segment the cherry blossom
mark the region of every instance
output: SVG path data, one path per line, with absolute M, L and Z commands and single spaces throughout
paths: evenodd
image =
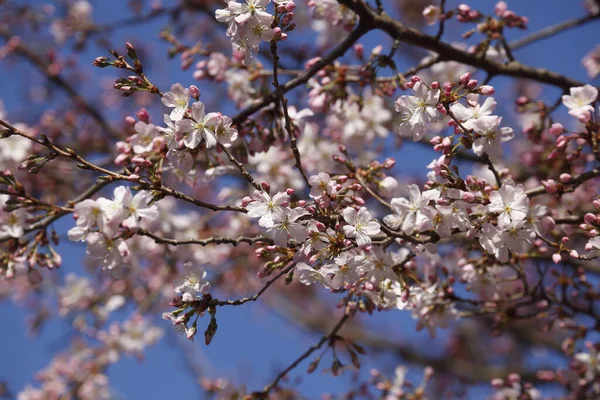
M 450 109 L 453 114 L 462 124 L 467 129 L 473 129 L 478 121 L 485 121 L 489 119 L 495 119 L 497 118 L 491 115 L 495 108 L 497 103 L 493 97 L 488 97 L 483 104 L 479 105 L 479 95 L 475 94 L 470 94 L 466 96 L 467 104 L 466 108 L 462 103 L 458 102 L 451 105 Z
M 207 272 L 202 266 L 194 266 L 194 264 L 190 262 L 186 262 L 183 267 L 183 278 L 177 285 L 176 283 L 175 292 L 181 294 L 183 302 L 190 302 L 195 300 L 198 295 L 210 293 L 210 283 L 206 281 Z
M 498 227 L 504 227 L 509 226 L 511 222 L 524 221 L 528 213 L 529 205 L 529 200 L 522 185 L 516 185 L 511 181 L 505 181 L 501 188 L 497 191 L 491 192 L 489 196 L 490 200 L 490 204 L 486 206 L 486 211 L 493 213 L 499 213 L 498 220 Z
M 183 118 L 186 113 L 188 109 L 188 103 L 190 98 L 189 89 L 185 88 L 179 83 L 176 83 L 171 86 L 171 91 L 165 92 L 162 96 L 161 100 L 164 105 L 171 108 L 175 108 L 171 112 L 169 116 L 172 121 L 179 121 Z
M 597 100 L 598 96 L 598 90 L 594 87 L 590 85 L 586 85 L 581 87 L 576 87 L 570 88 L 570 95 L 563 95 L 562 98 L 563 103 L 569 110 L 569 114 L 584 121 L 588 121 L 591 117 L 590 113 L 594 112 L 594 108 L 591 104 Z
M 205 114 L 205 108 L 202 102 L 192 103 L 191 112 L 192 119 L 181 119 L 176 122 L 177 132 L 184 135 L 183 143 L 190 149 L 195 149 L 203 139 L 206 143 L 206 147 L 209 148 L 216 146 L 217 142 L 215 135 L 215 129 L 220 120 L 219 114 L 215 113 L 211 113 Z M 223 126 L 223 136 L 225 139 L 227 130 Z M 229 133 L 229 138 L 233 137 L 233 133 Z
M 300 282 L 306 285 L 310 285 L 314 283 L 318 283 L 327 289 L 331 288 L 332 282 L 331 278 L 328 275 L 329 270 L 325 269 L 321 269 L 317 270 L 305 263 L 301 262 L 295 265 L 296 270 L 300 272 L 298 278 Z
M 308 211 L 300 207 L 293 208 L 295 209 L 279 208 L 275 208 L 273 212 L 273 224 L 268 230 L 273 233 L 274 242 L 278 246 L 286 246 L 288 237 L 289 236 L 299 243 L 303 242 L 308 235 L 308 231 L 306 227 L 301 224 L 298 219 L 308 214 Z
M 359 269 L 364 265 L 364 256 L 353 255 L 347 252 L 344 252 L 334 259 L 334 263 L 327 266 L 327 273 L 335 274 L 331 282 L 331 287 L 334 289 L 338 289 L 345 284 L 351 284 L 357 281 L 360 277 Z
M 372 219 L 370 212 L 365 207 L 361 207 L 358 211 L 352 207 L 348 207 L 343 210 L 344 219 L 348 225 L 343 226 L 343 228 L 345 235 L 351 238 L 356 238 L 357 245 L 361 246 L 366 245 L 371 243 L 371 237 L 378 234 L 380 231 L 380 224 Z
M 495 159 L 498 159 L 502 153 L 502 148 L 500 142 L 505 142 L 511 140 L 514 136 L 513 129 L 509 127 L 504 127 L 498 128 L 503 118 L 499 117 L 489 117 L 485 118 L 480 118 L 475 121 L 472 126 L 473 130 L 478 136 L 473 143 L 473 151 L 480 156 L 485 153 Z
M 395 214 L 385 217 L 384 222 L 395 229 L 401 227 L 402 231 L 410 233 L 417 229 L 425 229 L 432 224 L 432 219 L 436 213 L 434 208 L 429 205 L 430 202 L 438 199 L 440 195 L 439 191 L 435 190 L 428 190 L 422 193 L 417 185 L 408 185 L 408 191 L 409 199 L 401 198 L 395 198 L 391 201 Z
M 284 192 L 278 192 L 272 198 L 268 193 L 256 190 L 253 194 L 253 201 L 248 204 L 247 208 L 249 216 L 253 218 L 260 218 L 258 223 L 261 227 L 270 228 L 274 225 L 275 212 L 284 212 L 284 207 L 289 201 L 289 196 Z
M 130 143 L 133 149 L 136 154 L 141 154 L 149 152 L 153 150 L 154 144 L 153 139 L 157 137 L 158 133 L 155 125 L 151 124 L 147 124 L 142 121 L 138 121 L 135 126 L 136 134 L 130 138 Z

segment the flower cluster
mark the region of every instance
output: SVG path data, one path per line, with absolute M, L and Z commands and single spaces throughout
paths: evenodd
M 120 186 L 114 189 L 114 196 L 112 200 L 101 197 L 95 200 L 87 199 L 75 205 L 74 210 L 74 215 L 76 219 L 76 226 L 68 231 L 68 238 L 73 241 L 84 241 L 87 245 L 87 254 L 92 258 L 100 261 L 104 268 L 112 269 L 123 265 L 129 257 L 129 249 L 127 243 L 124 239 L 121 229 L 134 231 L 139 228 L 141 222 L 150 222 L 158 218 L 158 211 L 156 205 L 150 205 L 152 199 L 150 193 L 146 191 L 140 191 L 134 196 L 129 187 Z
M 267 12 L 266 8 L 271 0 L 245 0 L 245 3 L 241 4 L 236 1 L 228 1 L 227 8 L 217 10 L 215 14 L 217 21 L 228 24 L 227 34 L 231 39 L 233 49 L 243 54 L 247 63 L 252 62 L 253 54 L 257 52 L 261 41 L 269 42 L 273 39 L 275 32 L 271 25 L 273 22 L 273 16 Z

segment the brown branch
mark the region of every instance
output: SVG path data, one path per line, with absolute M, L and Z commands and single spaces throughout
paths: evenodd
M 563 32 L 588 23 L 600 18 L 600 12 L 595 14 L 590 14 L 583 17 L 575 18 L 544 28 L 528 36 L 516 40 L 509 44 L 510 48 L 515 50 L 528 45 L 537 41 L 542 40 Z
M 580 184 L 586 181 L 600 176 L 600 169 L 594 169 L 581 174 L 569 182 L 563 183 L 564 186 L 570 186 L 574 188 Z M 525 191 L 525 194 L 530 197 L 533 197 L 539 195 L 548 193 L 546 189 L 543 185 Z
M 172 245 L 174 246 L 187 245 L 191 245 L 195 244 L 203 246 L 211 244 L 230 244 L 234 246 L 237 246 L 242 243 L 247 243 L 251 245 L 258 243 L 262 243 L 273 244 L 273 240 L 262 236 L 250 237 L 239 236 L 234 238 L 231 238 L 227 236 L 221 237 L 212 237 L 204 239 L 195 239 L 179 240 L 160 237 L 144 229 L 140 229 L 136 233 L 142 236 L 146 236 L 154 239 L 155 243 Z
M 505 64 L 499 63 L 459 49 L 447 43 L 439 41 L 434 37 L 405 26 L 386 15 L 378 15 L 361 0 L 338 0 L 339 3 L 354 11 L 360 18 L 360 23 L 368 29 L 377 29 L 385 32 L 394 39 L 437 53 L 441 61 L 451 60 L 484 70 L 491 76 L 502 75 L 531 80 L 559 87 L 565 91 L 572 87 L 583 86 L 581 82 L 542 68 L 535 68 L 516 62 Z
M 209 209 L 213 211 L 234 211 L 244 213 L 248 212 L 245 208 L 241 207 L 226 205 L 214 205 L 197 199 L 178 191 L 165 186 L 161 183 L 157 184 L 145 181 L 139 178 L 132 180 L 131 176 L 125 175 L 121 172 L 114 172 L 102 167 L 96 165 L 86 160 L 71 149 L 60 147 L 52 143 L 46 136 L 42 135 L 42 139 L 35 138 L 17 129 L 5 121 L 0 120 L 0 125 L 4 126 L 11 133 L 23 137 L 51 150 L 53 157 L 61 156 L 72 160 L 78 163 L 80 168 L 98 172 L 104 174 L 106 179 L 110 181 L 119 181 L 121 180 L 135 183 L 142 189 L 150 190 L 182 200 L 200 207 Z

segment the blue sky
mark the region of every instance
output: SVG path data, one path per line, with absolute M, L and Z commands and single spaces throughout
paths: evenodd
M 260 302 L 237 307 L 221 308 L 218 313 L 219 330 L 212 344 L 207 347 L 199 340 L 182 348 L 197 361 L 208 376 L 226 376 L 255 390 L 272 381 L 278 372 L 318 339 L 315 335 L 301 331 L 287 320 L 264 307 Z M 144 362 L 126 358 L 108 370 L 112 386 L 123 399 L 162 399 L 166 398 L 197 399 L 200 393 L 189 372 L 180 344 L 181 339 L 169 333 L 164 340 L 149 349 Z M 24 308 L 4 300 L 0 305 L 0 321 L 4 322 L 0 334 L 0 380 L 8 381 L 10 390 L 17 392 L 33 380 L 35 373 L 48 365 L 53 355 L 68 345 L 68 322 L 53 319 L 45 326 L 40 337 L 32 338 L 28 333 Z M 590 81 L 580 62 L 583 55 L 597 44 L 598 26 L 598 21 L 516 51 L 516 59 L 526 64 L 549 69 L 583 81 Z M 562 0 L 523 0 L 510 2 L 508 7 L 530 18 L 529 31 L 511 31 L 507 37 L 513 39 L 566 19 L 582 15 L 584 11 L 579 2 L 566 2 Z M 0 59 L 0 85 L 3 89 L 0 95 L 14 122 L 28 117 L 25 106 L 20 99 L 20 79 L 31 71 L 19 72 Z M 163 60 L 166 47 L 156 36 L 166 21 L 164 17 L 151 23 L 120 31 L 113 36 L 112 45 L 122 47 L 124 40 L 152 42 L 150 59 Z M 350 374 L 337 378 L 317 372 L 308 377 L 304 372 L 309 364 L 305 362 L 291 374 L 292 378 L 302 376 L 301 392 L 311 399 L 324 391 L 339 392 L 349 386 Z M 401 338 L 431 345 L 426 335 L 414 334 L 414 323 L 406 313 L 392 312 L 374 316 L 373 323 Z M 407 146 L 398 156 L 397 170 L 401 175 L 420 174 L 423 179 L 426 164 L 434 157 L 420 147 Z M 156 83 L 164 88 L 175 81 L 186 85 L 195 83 L 189 71 L 180 71 L 178 59 L 153 69 Z M 79 272 L 84 249 L 69 242 L 60 246 L 65 262 L 60 271 L 52 272 L 63 276 L 70 271 Z M 114 21 L 124 10 L 124 2 L 92 0 L 95 20 L 99 22 Z M 105 49 L 93 45 L 78 56 L 78 61 L 92 77 L 115 77 L 115 70 L 94 70 L 89 63 L 95 56 L 107 54 Z M 397 362 L 388 357 L 378 357 L 376 363 L 364 362 L 362 377 L 375 365 L 390 376 Z M 509 101 L 509 80 L 498 78 L 491 83 L 497 87 L 497 101 Z M 455 23 L 448 23 L 446 40 L 458 40 L 463 28 Z M 383 36 L 375 34 L 364 40 L 366 51 L 377 45 Z M 474 2 L 482 10 L 491 10 L 495 2 L 485 0 Z M 63 233 L 72 223 L 69 217 L 55 225 Z M 559 93 L 551 89 L 543 92 L 554 99 Z M 117 121 L 122 115 L 113 111 L 108 117 Z M 409 66 L 400 55 L 399 69 Z M 282 45 L 293 45 L 295 39 L 292 31 L 289 41 Z M 445 337 L 441 333 L 435 343 L 443 343 Z M 32 72 L 31 79 L 42 82 L 39 76 Z M 417 383 L 422 373 L 418 370 L 415 375 Z M 44 104 L 36 104 L 35 109 L 43 109 Z M 459 2 L 448 1 L 449 7 Z M 165 5 L 172 5 L 173 1 L 164 1 Z M 169 330 L 168 324 L 163 323 L 164 330 Z M 504 109 L 511 111 L 510 102 Z M 334 302 L 335 295 L 327 295 Z M 472 398 L 480 396 L 476 390 Z M 209 91 L 202 96 L 211 96 Z

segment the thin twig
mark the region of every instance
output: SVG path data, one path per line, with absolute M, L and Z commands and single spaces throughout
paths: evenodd
M 112 137 L 116 139 L 122 139 L 122 135 L 107 122 L 98 110 L 82 97 L 68 81 L 57 74 L 51 74 L 49 71 L 49 64 L 41 57 L 19 40 L 13 51 L 15 53 L 30 61 L 49 81 L 55 84 L 67 93 L 69 98 L 87 114 L 98 123 L 98 125 Z M 0 25 L 0 36 L 7 41 L 16 38 L 7 28 Z
M 261 192 L 262 190 L 261 186 L 256 182 L 252 176 L 247 170 L 243 164 L 235 158 L 231 152 L 226 147 L 219 144 L 220 149 L 226 154 L 228 158 L 238 169 L 247 181 L 254 187 Z
M 446 19 L 445 16 L 445 8 L 446 0 L 441 0 L 440 2 L 440 6 L 441 14 L 444 18 L 440 20 L 439 25 L 438 31 L 435 37 L 437 41 L 438 40 L 441 40 L 442 37 L 444 32 Z
M 294 268 L 296 264 L 292 262 L 292 264 L 282 270 L 274 277 L 268 281 L 266 283 L 254 296 L 235 300 L 230 300 L 222 301 L 215 299 L 212 301 L 212 305 L 219 306 L 236 306 L 244 304 L 248 302 L 255 301 L 275 282 Z
M 301 362 L 307 358 L 314 352 L 319 349 L 327 342 L 331 341 L 332 338 L 336 336 L 338 332 L 344 324 L 350 317 L 348 314 L 344 314 L 344 315 L 329 333 L 321 338 L 318 343 L 314 345 L 308 349 L 299 357 L 291 364 L 288 367 L 278 374 L 274 381 L 267 385 L 260 394 L 265 398 L 272 389 L 292 370 L 298 366 Z
M 59 147 L 51 142 L 44 136 L 40 139 L 30 136 L 4 121 L 0 119 L 0 124 L 8 129 L 13 134 L 26 138 L 47 148 L 59 156 L 71 159 L 79 164 L 79 168 L 95 171 L 104 174 L 106 179 L 113 181 L 117 181 L 121 180 L 125 181 L 132 182 L 144 189 L 150 190 L 182 200 L 200 207 L 206 208 L 215 211 L 233 211 L 245 213 L 248 211 L 243 207 L 226 205 L 216 205 L 199 200 L 183 193 L 160 184 L 145 181 L 139 178 L 132 180 L 131 176 L 125 175 L 121 172 L 114 172 L 102 167 L 96 165 L 86 160 L 71 149 Z
M 248 237 L 240 236 L 233 238 L 227 236 L 219 237 L 212 237 L 204 239 L 191 239 L 179 240 L 160 237 L 152 233 L 145 229 L 139 229 L 136 233 L 142 236 L 146 236 L 154 239 L 155 243 L 172 245 L 174 246 L 187 245 L 191 245 L 195 244 L 203 246 L 211 244 L 230 244 L 237 247 L 241 243 L 246 243 L 250 244 L 263 243 L 272 244 L 273 240 L 264 236 Z
M 535 42 L 555 35 L 576 27 L 583 25 L 600 18 L 600 13 L 592 14 L 577 18 L 570 19 L 560 23 L 542 29 L 530 35 L 514 41 L 510 43 L 510 47 L 514 50 L 521 48 Z
M 302 165 L 300 153 L 297 145 L 297 141 L 289 114 L 288 109 L 288 103 L 279 82 L 278 75 L 279 56 L 277 52 L 277 43 L 275 39 L 271 43 L 271 53 L 273 57 L 273 84 L 278 94 L 283 111 L 285 122 L 285 127 L 288 132 L 291 144 L 292 151 L 295 159 L 295 166 L 301 174 L 307 186 L 310 187 L 308 177 Z

